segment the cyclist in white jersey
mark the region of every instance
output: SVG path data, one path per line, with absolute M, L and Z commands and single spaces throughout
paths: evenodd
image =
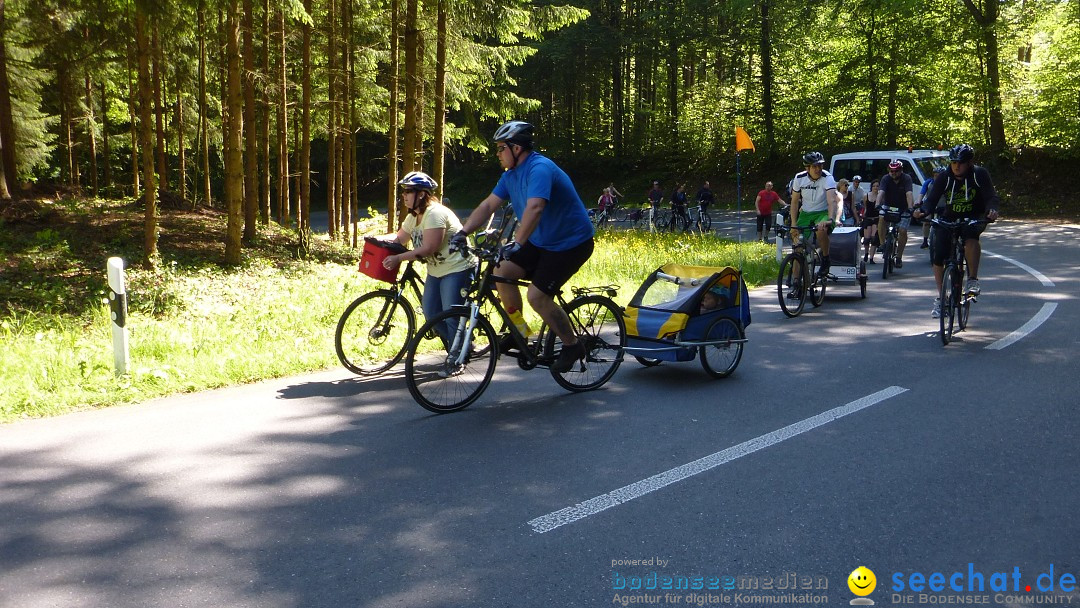
M 839 196 L 836 189 L 836 183 L 831 174 L 824 169 L 824 156 L 819 152 L 810 152 L 801 157 L 807 170 L 797 174 L 793 180 L 790 210 L 790 225 L 792 229 L 793 244 L 797 243 L 797 237 L 802 233 L 793 229 L 816 225 L 817 240 L 822 253 L 822 266 L 819 270 L 819 274 L 826 275 L 830 267 L 829 248 L 829 234 L 837 222 L 840 206 Z

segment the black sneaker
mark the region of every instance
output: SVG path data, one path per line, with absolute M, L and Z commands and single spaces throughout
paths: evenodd
M 929 245 L 927 240 L 923 240 L 921 245 L 920 248 L 921 249 L 926 249 L 930 246 Z
M 796 300 L 800 299 L 801 286 L 801 282 L 795 282 L 791 289 L 787 295 L 787 298 L 791 300 Z
M 550 370 L 559 373 L 569 372 L 576 362 L 582 359 L 586 356 L 586 351 L 584 346 L 580 341 L 570 346 L 564 346 L 560 354 L 555 362 L 551 364 Z
M 498 349 L 501 354 L 508 354 L 518 351 L 518 347 L 513 337 L 509 332 L 501 336 L 498 340 Z
M 900 257 L 896 257 L 894 262 L 895 268 L 902 268 L 903 265 L 902 260 Z

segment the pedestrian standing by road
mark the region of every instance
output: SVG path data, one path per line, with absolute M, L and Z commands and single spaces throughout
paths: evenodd
M 594 230 L 586 209 L 568 175 L 551 160 L 534 150 L 533 125 L 520 121 L 511 121 L 499 126 L 493 137 L 497 155 L 504 172 L 493 190 L 468 217 L 457 237 L 459 244 L 463 244 L 466 235 L 486 224 L 508 199 L 518 220 L 514 242 L 505 246 L 495 275 L 505 279 L 530 279 L 526 297 L 532 307 L 562 341 L 563 346 L 559 356 L 549 369 L 563 374 L 586 355 L 584 345 L 579 342 L 566 314 L 554 301 L 554 296 L 592 255 Z M 515 323 L 523 325 L 521 293 L 516 285 L 499 281 L 497 287 L 501 301 Z M 522 335 L 529 336 L 527 325 Z
M 755 200 L 755 205 L 757 212 L 756 227 L 757 225 L 757 240 L 764 241 L 768 238 L 768 234 L 772 231 L 774 207 L 777 202 L 787 204 L 780 197 L 778 193 L 773 189 L 773 182 L 769 181 L 765 183 L 763 190 L 759 191 Z
M 829 235 L 836 223 L 836 219 L 839 213 L 839 200 L 836 189 L 836 184 L 831 174 L 824 169 L 824 158 L 821 153 L 814 151 L 803 155 L 802 160 L 807 169 L 795 175 L 792 187 L 790 225 L 792 229 L 792 244 L 797 244 L 800 232 L 793 229 L 816 226 L 817 240 L 822 253 L 822 266 L 817 273 L 822 276 L 826 275 L 830 267 L 829 246 Z
M 877 232 L 877 226 L 880 215 L 876 202 L 879 192 L 879 180 L 873 180 L 867 197 L 862 220 L 860 224 L 863 230 L 864 260 L 871 264 L 876 264 L 874 258 L 876 254 L 876 250 L 880 243 L 879 236 Z
M 413 245 L 411 250 L 384 258 L 383 264 L 386 269 L 396 268 L 402 261 L 419 260 L 426 264 L 427 272 L 421 304 L 425 317 L 430 319 L 445 310 L 464 301 L 462 290 L 470 284 L 474 276 L 477 260 L 472 254 L 449 250 L 450 240 L 463 228 L 459 218 L 433 194 L 438 184 L 424 172 L 414 171 L 404 176 L 398 183 L 401 188 L 402 201 L 408 212 L 398 231 L 381 238 L 395 241 L 402 245 Z M 445 341 L 454 329 L 448 325 L 435 328 Z
M 901 160 L 895 159 L 888 165 L 888 174 L 882 178 L 879 184 L 878 205 L 898 209 L 901 215 L 909 213 L 913 208 L 913 186 L 911 177 L 903 171 L 903 166 Z M 907 239 L 907 228 L 900 224 L 898 231 L 895 259 L 896 268 L 902 268 L 902 258 Z M 883 211 L 879 220 L 878 233 L 882 239 L 886 234 L 886 215 Z
M 950 221 L 987 218 L 992 222 L 998 218 L 999 199 L 988 171 L 984 167 L 973 164 L 974 150 L 969 144 L 958 144 L 951 149 L 949 155 L 950 168 L 938 175 L 917 213 L 921 217 L 933 214 L 935 205 L 944 197 L 943 219 Z M 960 229 L 965 241 L 965 257 L 968 268 L 968 278 L 964 292 L 975 295 L 982 293 L 978 278 L 981 256 L 981 244 L 979 238 L 986 225 L 969 226 L 964 224 Z M 931 258 L 937 289 L 936 293 L 940 293 L 944 270 L 944 262 L 952 245 L 949 229 L 935 226 Z M 935 298 L 932 316 L 937 319 L 941 313 L 941 298 Z

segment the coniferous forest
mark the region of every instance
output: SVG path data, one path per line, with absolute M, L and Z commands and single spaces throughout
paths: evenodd
M 225 263 L 235 263 L 261 221 L 297 225 L 303 247 L 314 190 L 329 212 L 331 237 L 356 242 L 350 228 L 361 204 L 358 193 L 379 192 L 378 203 L 395 217 L 393 185 L 404 172 L 422 168 L 442 183 L 446 167 L 489 164 L 490 134 L 502 120 L 518 117 L 537 124 L 548 156 L 580 166 L 656 167 L 683 174 L 732 164 L 734 127 L 742 126 L 755 138 L 757 163 L 790 157 L 809 149 L 832 151 L 972 143 L 985 157 L 1008 160 L 1030 149 L 1058 158 L 1075 158 L 1080 142 L 1080 2 L 1069 0 L 581 0 L 199 0 L 0 0 L 0 198 L 8 198 L 46 181 L 91 195 L 141 197 L 145 202 L 145 255 L 156 255 L 157 207 L 167 196 L 228 209 Z

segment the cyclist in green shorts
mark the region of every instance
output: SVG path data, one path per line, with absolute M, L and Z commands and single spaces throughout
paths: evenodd
M 836 189 L 836 182 L 830 173 L 824 169 L 824 158 L 821 153 L 815 151 L 803 155 L 802 160 L 807 169 L 797 174 L 792 182 L 792 189 L 790 211 L 790 225 L 792 229 L 793 246 L 802 232 L 793 229 L 816 225 L 817 241 L 822 253 L 822 266 L 819 270 L 820 275 L 827 274 L 830 266 L 829 249 L 829 234 L 836 224 L 840 206 L 839 196 Z

